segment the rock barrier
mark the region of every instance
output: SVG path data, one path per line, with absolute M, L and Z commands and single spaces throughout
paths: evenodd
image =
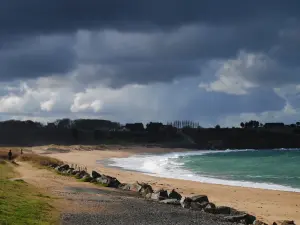
M 217 206 L 213 203 L 209 201 L 208 196 L 204 195 L 197 195 L 188 197 L 184 197 L 173 189 L 169 191 L 167 190 L 161 189 L 154 191 L 151 185 L 141 182 L 143 183 L 136 182 L 132 184 L 121 183 L 117 178 L 113 177 L 94 171 L 90 174 L 85 170 L 80 170 L 73 168 L 67 164 L 61 165 L 54 164 L 48 166 L 53 169 L 58 173 L 62 175 L 66 175 L 73 176 L 78 179 L 84 182 L 89 182 L 102 185 L 102 186 L 121 189 L 125 191 L 131 191 L 139 193 L 143 197 L 148 200 L 156 201 L 162 204 L 166 204 L 181 207 L 186 209 L 193 210 L 201 211 L 207 213 L 213 214 L 217 214 L 223 217 L 224 221 L 231 222 L 235 224 L 246 225 L 254 224 L 255 225 L 268 225 L 264 222 L 256 219 L 256 217 L 245 212 L 242 212 L 230 207 L 224 206 Z M 295 225 L 294 221 L 285 220 L 281 222 L 275 222 L 271 225 Z

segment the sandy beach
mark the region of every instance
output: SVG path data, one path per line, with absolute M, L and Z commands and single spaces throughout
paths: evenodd
M 153 147 L 149 148 L 145 147 L 125 147 L 117 146 L 106 148 L 107 147 L 79 146 L 43 146 L 29 149 L 39 154 L 49 154 L 49 156 L 62 160 L 70 164 L 76 164 L 88 168 L 89 172 L 95 170 L 105 174 L 117 177 L 122 183 L 131 183 L 137 181 L 141 181 L 149 183 L 156 189 L 160 188 L 171 189 L 175 189 L 180 193 L 185 196 L 200 194 L 204 194 L 208 196 L 210 200 L 218 205 L 223 205 L 230 206 L 235 208 L 255 215 L 257 218 L 269 223 L 282 220 L 294 220 L 296 224 L 300 224 L 300 193 L 259 189 L 211 184 L 182 180 L 156 177 L 137 172 L 120 170 L 122 169 L 106 167 L 102 164 L 97 163 L 97 160 L 103 160 L 115 157 L 128 157 L 134 154 L 147 153 L 164 153 L 178 151 L 176 152 L 190 151 L 183 149 L 172 149 Z

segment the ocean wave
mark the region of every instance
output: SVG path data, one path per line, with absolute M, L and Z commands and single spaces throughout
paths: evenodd
M 184 180 L 190 180 L 205 183 L 217 184 L 235 186 L 236 186 L 265 189 L 272 190 L 276 190 L 296 192 L 300 192 L 300 189 L 282 185 L 269 183 L 262 183 L 240 180 L 232 180 L 222 179 L 215 177 L 205 175 L 197 174 L 184 168 L 184 163 L 175 161 L 180 157 L 196 155 L 196 156 L 208 154 L 224 153 L 225 152 L 227 153 L 239 151 L 256 151 L 258 150 L 249 149 L 245 150 L 235 150 L 215 151 L 217 150 L 209 151 L 199 151 L 181 152 L 171 153 L 160 155 L 154 155 L 150 154 L 144 155 L 137 155 L 131 156 L 127 158 L 111 158 L 109 165 L 110 166 L 121 168 L 127 170 L 132 170 L 144 173 L 149 175 L 161 177 L 181 179 Z M 255 177 L 261 177 L 259 176 L 252 176 Z

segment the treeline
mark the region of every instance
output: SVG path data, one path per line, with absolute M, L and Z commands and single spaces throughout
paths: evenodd
M 165 124 L 158 122 L 150 122 L 144 125 L 143 123 L 128 123 L 122 126 L 120 123 L 107 120 L 89 119 L 83 119 L 71 120 L 66 118 L 57 120 L 53 122 L 45 124 L 28 120 L 24 121 L 12 120 L 0 122 L 0 144 L 5 145 L 24 145 L 67 144 L 157 144 L 167 146 L 203 149 L 216 148 L 220 149 L 233 148 L 293 148 L 300 147 L 300 122 L 290 125 L 286 125 L 282 123 L 267 123 L 263 124 L 258 121 L 253 120 L 241 123 L 239 128 L 223 128 L 217 124 L 214 128 L 202 128 L 197 122 L 187 121 L 176 121 Z

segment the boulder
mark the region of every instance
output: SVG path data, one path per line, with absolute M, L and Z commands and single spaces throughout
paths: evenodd
M 264 222 L 259 220 L 258 220 L 254 220 L 256 221 L 252 224 L 257 225 L 269 225 L 265 223 Z
M 56 164 L 50 164 L 49 167 L 54 168 L 58 167 L 60 165 Z
M 71 167 L 67 164 L 62 165 L 60 167 L 60 171 L 67 170 Z
M 72 174 L 72 173 L 74 170 L 74 168 L 70 168 L 65 172 L 68 174 Z
M 180 205 L 180 201 L 177 199 L 164 199 L 166 200 L 161 200 L 160 203 L 168 204 L 175 205 Z
M 201 210 L 205 208 L 208 204 L 208 202 L 200 202 L 202 203 L 196 202 L 191 202 L 190 204 L 190 208 L 194 210 Z
M 76 179 L 82 179 L 86 174 L 87 176 L 87 172 L 85 171 L 80 171 L 76 173 L 75 176 Z
M 168 198 L 168 194 L 166 190 L 162 189 L 161 189 L 157 191 L 153 193 L 152 192 L 151 199 L 156 200 L 163 200 Z
M 85 175 L 80 179 L 85 182 L 90 182 L 92 179 L 92 177 L 88 174 Z
M 216 207 L 217 206 L 213 203 L 212 202 L 208 203 L 205 207 L 207 209 L 215 209 Z
M 256 219 L 254 216 L 247 214 L 242 214 L 240 215 L 226 216 L 224 219 L 230 222 L 236 222 L 234 223 L 242 222 L 246 224 L 253 224 Z
M 168 193 L 168 197 L 171 199 L 174 199 L 181 200 L 182 196 L 177 192 L 173 189 L 173 190 Z
M 190 208 L 191 206 L 192 199 L 188 197 L 183 197 L 182 199 L 181 197 L 180 203 L 183 208 Z
M 145 195 L 146 200 L 147 199 L 151 199 L 152 195 L 152 193 L 149 193 Z
M 204 210 L 205 212 L 215 214 L 222 214 L 229 215 L 231 212 L 231 208 L 226 206 L 218 206 L 220 207 L 212 208 L 206 207 Z
M 122 187 L 121 188 L 121 189 L 126 190 L 134 191 L 137 192 L 141 192 L 139 191 L 143 188 L 142 187 L 137 181 L 136 183 L 130 184 L 126 184 Z
M 61 170 L 60 166 L 56 166 L 58 167 L 55 167 L 55 169 L 57 172 L 61 172 Z
M 190 197 L 191 198 L 193 202 L 200 202 L 198 203 L 205 202 L 209 202 L 208 197 L 205 195 L 199 195 Z
M 153 189 L 152 189 L 151 185 L 144 183 L 139 184 L 141 185 L 140 191 L 139 191 L 142 196 L 144 197 L 149 193 L 153 193 Z
M 96 182 L 108 187 L 112 187 L 117 188 L 119 187 L 120 183 L 116 178 L 104 175 L 101 175 L 101 177 L 96 178 Z
M 93 171 L 92 172 L 92 178 L 97 179 L 95 178 L 101 177 L 101 174 L 97 173 L 99 172 Z

